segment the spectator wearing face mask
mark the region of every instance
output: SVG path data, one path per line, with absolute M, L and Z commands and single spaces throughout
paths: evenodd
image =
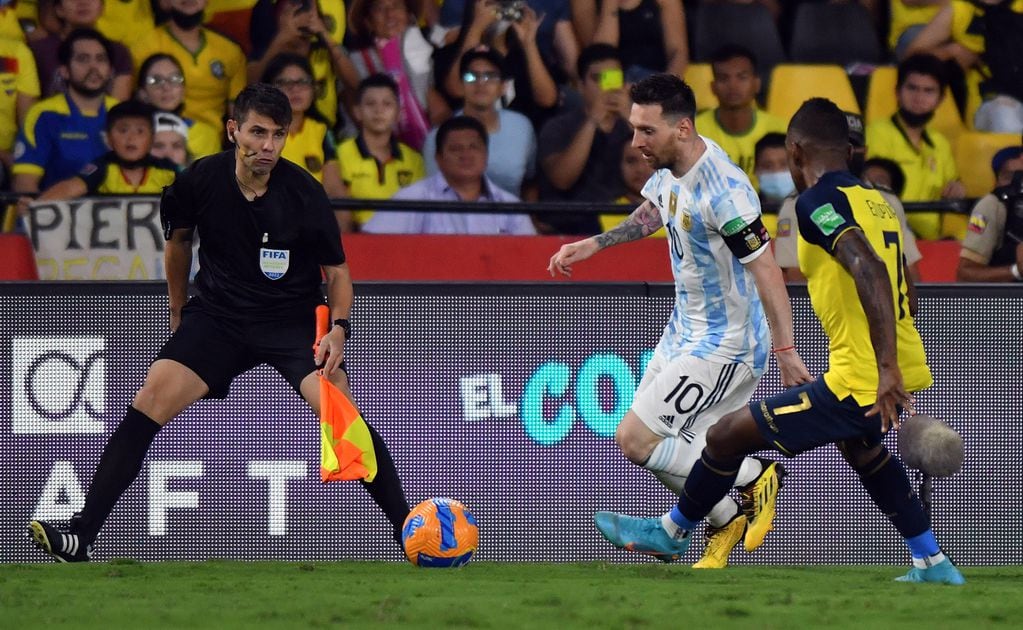
M 795 208 L 797 195 L 790 195 L 783 202 L 779 211 L 774 254 L 787 282 L 805 282 L 805 277 L 800 271 L 797 257 L 798 241 L 798 232 Z M 877 187 L 882 197 L 897 216 L 902 227 L 903 235 L 904 257 L 911 277 L 915 282 L 920 279 L 918 264 L 922 257 L 913 234 L 908 225 L 905 211 L 898 197 L 892 191 Z M 866 150 L 863 119 L 857 114 L 846 112 L 849 134 L 850 149 L 849 170 L 855 176 L 863 178 Z
M 759 192 L 762 203 L 769 203 L 779 204 L 787 197 L 795 192 L 795 184 L 789 171 L 785 145 L 785 133 L 772 132 L 763 136 L 755 145 L 755 158 L 754 169 Z

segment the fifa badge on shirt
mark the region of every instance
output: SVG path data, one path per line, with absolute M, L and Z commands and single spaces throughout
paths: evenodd
M 290 250 L 285 250 L 264 248 L 260 248 L 260 258 L 259 262 L 262 273 L 271 280 L 277 280 L 284 276 L 288 270 L 290 261 Z

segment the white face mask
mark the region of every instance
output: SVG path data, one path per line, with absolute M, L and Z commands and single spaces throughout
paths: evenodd
M 795 191 L 795 185 L 793 180 L 789 171 L 778 171 L 774 172 L 763 172 L 757 174 L 761 194 L 765 199 L 773 201 L 780 201 L 784 199 Z

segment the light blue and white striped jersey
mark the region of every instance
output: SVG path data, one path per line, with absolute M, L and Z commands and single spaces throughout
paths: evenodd
M 770 345 L 769 327 L 753 276 L 743 266 L 763 254 L 768 244 L 755 236 L 747 236 L 748 254 L 739 259 L 724 241 L 723 228 L 728 224 L 728 234 L 733 234 L 741 227 L 753 224 L 761 215 L 759 199 L 745 173 L 711 140 L 703 138 L 707 149 L 693 167 L 678 179 L 667 168 L 653 173 L 641 193 L 658 208 L 668 233 L 667 241 L 676 291 L 674 308 L 656 349 L 669 359 L 688 354 L 721 363 L 744 363 L 759 377 L 767 367 Z

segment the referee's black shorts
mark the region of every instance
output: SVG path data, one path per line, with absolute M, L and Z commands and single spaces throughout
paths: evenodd
M 225 317 L 211 314 L 204 309 L 200 297 L 193 297 L 183 309 L 180 326 L 162 348 L 157 358 L 173 360 L 191 368 L 209 387 L 207 398 L 223 399 L 227 397 L 233 378 L 260 364 L 268 364 L 283 376 L 299 394 L 301 381 L 316 369 L 312 348 L 315 337 L 315 318 L 312 311 L 267 321 L 247 321 L 241 318 Z

